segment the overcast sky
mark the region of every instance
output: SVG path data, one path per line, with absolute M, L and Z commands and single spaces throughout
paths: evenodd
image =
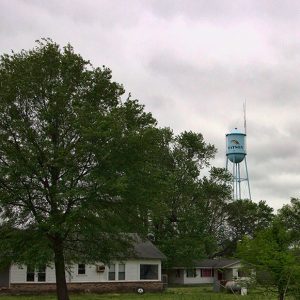
M 127 91 L 140 100 L 158 121 L 160 126 L 169 126 L 177 133 L 187 130 L 201 132 L 206 140 L 219 148 L 213 164 L 220 167 L 225 167 L 225 134 L 235 127 L 243 128 L 243 101 L 247 102 L 248 164 L 253 201 L 265 200 L 276 209 L 289 202 L 290 197 L 298 197 L 300 182 L 300 7 L 300 1 L 252 0 L 231 1 L 199 0 L 80 0 L 0 0 L 0 53 L 7 53 L 12 49 L 16 51 L 31 48 L 37 38 L 49 37 L 63 46 L 70 41 L 77 52 L 97 66 L 106 65 L 112 69 L 114 80 L 124 84 Z

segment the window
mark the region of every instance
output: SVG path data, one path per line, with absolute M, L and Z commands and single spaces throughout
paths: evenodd
M 82 274 L 82 275 L 86 274 L 86 268 L 85 264 L 78 264 L 78 274 Z
M 42 266 L 38 268 L 37 271 L 38 282 L 45 282 L 46 280 L 46 267 L 44 266 Z
M 197 276 L 196 271 L 196 269 L 187 269 L 186 272 L 186 276 L 190 278 L 195 277 Z
M 245 269 L 238 269 L 238 277 L 249 277 L 251 276 L 251 272 L 249 270 Z
M 175 277 L 178 278 L 182 277 L 181 276 L 180 272 L 181 274 L 180 270 L 181 271 L 180 269 L 176 269 Z
M 46 280 L 46 266 L 42 266 L 35 268 L 32 266 L 27 266 L 26 279 L 27 282 L 34 282 L 36 281 L 36 277 L 38 282 L 45 282 Z
M 158 265 L 142 264 L 140 266 L 140 279 L 153 280 L 157 280 L 158 278 Z
M 211 269 L 201 269 L 201 277 L 213 277 L 213 270 Z
M 109 266 L 109 275 L 108 280 L 113 280 L 117 279 L 115 277 L 115 264 L 113 264 Z
M 119 264 L 118 275 L 118 280 L 125 280 L 125 264 Z
M 34 282 L 35 276 L 35 271 L 34 267 L 30 266 L 27 266 L 27 270 L 26 281 L 30 282 Z

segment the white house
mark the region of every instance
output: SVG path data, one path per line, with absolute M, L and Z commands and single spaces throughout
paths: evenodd
M 69 290 L 84 291 L 106 292 L 113 291 L 133 291 L 139 288 L 146 290 L 157 291 L 163 289 L 161 270 L 161 263 L 165 256 L 149 241 L 142 241 L 139 237 L 134 244 L 134 255 L 123 261 L 114 260 L 109 265 L 105 265 L 100 262 L 93 264 L 86 264 L 80 263 L 71 265 L 66 273 L 66 278 Z M 11 290 L 13 292 L 28 292 L 55 291 L 55 271 L 54 266 L 43 266 L 35 270 L 29 266 L 12 264 L 9 268 L 0 273 L 0 284 L 3 288 Z
M 240 261 L 235 259 L 205 259 L 200 261 L 195 261 L 192 268 L 180 267 L 173 268 L 168 271 L 168 283 L 173 284 L 209 284 L 207 283 L 216 284 L 222 284 L 231 281 L 236 280 L 242 277 L 241 268 L 242 267 Z

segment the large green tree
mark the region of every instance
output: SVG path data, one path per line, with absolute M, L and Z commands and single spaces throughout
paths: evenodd
M 224 204 L 230 200 L 230 188 L 228 184 L 230 178 L 224 169 L 212 168 L 207 176 L 202 175 L 203 168 L 207 168 L 216 151 L 215 147 L 205 142 L 201 134 L 190 132 L 185 132 L 170 139 L 169 153 L 164 161 L 165 175 L 165 183 L 161 201 L 162 203 L 160 213 L 156 214 L 152 217 L 152 228 L 157 244 L 167 257 L 166 267 L 171 267 L 185 265 L 192 265 L 194 260 L 208 256 L 216 248 L 216 234 L 222 222 Z
M 164 155 L 166 133 L 156 128 L 156 121 L 149 113 L 145 113 L 142 105 L 129 97 L 121 101 L 124 90 L 121 85 L 111 80 L 111 72 L 107 67 L 95 68 L 74 51 L 70 44 L 63 48 L 50 40 L 41 40 L 32 50 L 2 55 L 0 62 L 0 196 L 1 218 L 1 257 L 14 262 L 30 264 L 45 264 L 54 262 L 56 274 L 57 294 L 59 300 L 68 300 L 68 295 L 65 276 L 65 265 L 73 262 L 108 261 L 113 257 L 124 254 L 130 245 L 129 236 L 123 233 L 137 230 L 143 222 L 145 206 L 153 211 L 157 204 L 155 200 L 161 184 L 161 175 L 158 163 Z
M 233 201 L 226 204 L 224 220 L 221 226 L 220 235 L 218 241 L 219 247 L 218 251 L 213 255 L 218 256 L 234 256 L 236 251 L 237 243 L 245 236 L 254 237 L 256 232 L 269 227 L 272 222 L 274 216 L 273 213 L 273 209 L 267 205 L 265 201 L 260 201 L 257 203 L 247 199 L 242 199 L 240 200 Z

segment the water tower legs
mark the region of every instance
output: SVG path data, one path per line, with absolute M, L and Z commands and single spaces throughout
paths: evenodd
M 247 163 L 246 156 L 244 160 L 245 162 L 246 177 L 246 179 L 248 186 L 249 199 L 251 200 L 252 199 L 251 197 L 251 193 L 249 179 L 248 172 Z
M 235 200 L 241 199 L 245 199 L 247 198 L 251 200 L 251 195 L 249 179 L 248 173 L 247 162 L 246 158 L 245 156 L 244 163 L 244 168 L 241 168 L 241 162 L 239 163 L 231 162 L 230 161 L 227 156 L 226 163 L 226 171 L 227 169 L 230 173 L 230 168 L 232 171 L 231 170 L 232 178 L 232 198 Z M 247 193 L 242 193 L 242 186 L 244 186 L 244 181 L 245 183 L 245 187 L 247 191 Z M 229 165 L 231 163 L 232 165 L 232 170 Z

